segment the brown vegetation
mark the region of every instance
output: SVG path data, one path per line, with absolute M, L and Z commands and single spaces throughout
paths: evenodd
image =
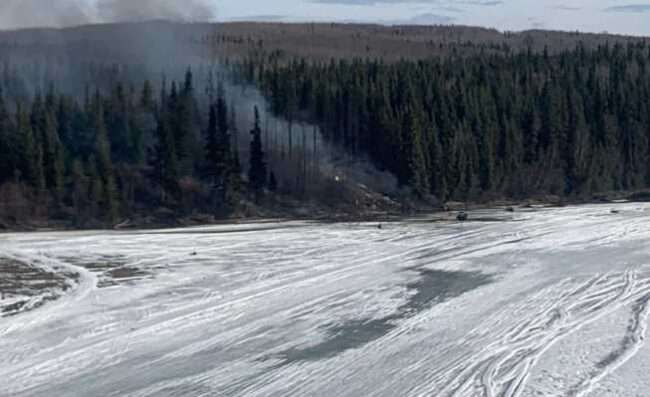
M 615 43 L 646 42 L 647 38 L 601 34 L 534 30 L 519 32 L 500 32 L 494 29 L 463 26 L 391 26 L 360 24 L 314 23 L 293 24 L 275 23 L 238 22 L 214 25 L 211 35 L 201 40 L 208 40 L 219 56 L 236 59 L 247 56 L 257 51 L 276 52 L 278 56 L 289 59 L 297 57 L 320 61 L 328 61 L 333 58 L 341 59 L 360 58 L 374 59 L 379 58 L 389 62 L 404 59 L 424 59 L 452 54 L 475 54 L 479 52 L 502 52 L 526 50 L 530 48 L 534 52 L 540 52 L 546 49 L 551 53 L 572 49 L 581 44 L 589 49 L 605 43 Z

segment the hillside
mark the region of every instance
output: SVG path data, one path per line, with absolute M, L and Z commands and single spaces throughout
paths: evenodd
M 0 225 L 57 222 L 82 227 L 147 222 L 172 224 L 183 218 L 199 222 L 235 216 L 320 216 L 442 207 L 447 201 L 484 202 L 554 196 L 569 200 L 588 200 L 600 192 L 645 190 L 650 184 L 650 107 L 650 52 L 646 38 L 537 31 L 510 33 L 471 27 L 392 27 L 369 25 L 238 23 L 219 24 L 183 24 L 155 21 L 148 22 L 0 32 Z
M 324 23 L 300 24 L 239 22 L 215 25 L 211 40 L 220 55 L 231 57 L 243 57 L 253 50 L 278 51 L 289 58 L 299 57 L 328 62 L 331 58 L 340 59 L 363 58 L 374 59 L 379 58 L 391 62 L 403 59 L 423 59 L 454 54 L 470 55 L 485 51 L 491 52 L 520 51 L 530 48 L 535 52 L 541 52 L 546 48 L 552 53 L 572 49 L 581 44 L 588 48 L 594 48 L 603 44 L 648 42 L 648 38 L 602 34 L 535 30 L 519 32 L 500 32 L 494 29 L 463 26 L 400 26 Z
M 328 60 L 332 58 L 381 58 L 387 61 L 403 59 L 421 59 L 448 54 L 452 52 L 472 54 L 482 50 L 500 52 L 506 49 L 542 51 L 546 48 L 553 53 L 575 48 L 579 43 L 590 49 L 604 44 L 648 42 L 649 38 L 603 34 L 535 30 L 519 32 L 502 32 L 492 29 L 463 26 L 396 26 L 326 23 L 293 24 L 253 22 L 199 23 L 186 24 L 161 21 L 140 23 L 121 23 L 83 26 L 59 29 L 27 29 L 11 31 L 0 31 L 0 44 L 3 58 L 21 56 L 41 57 L 48 56 L 60 57 L 71 56 L 80 59 L 121 63 L 141 61 L 155 54 L 156 61 L 169 60 L 165 55 L 206 58 L 216 55 L 234 58 L 247 57 L 251 51 L 279 51 L 289 57 L 303 57 L 319 60 Z

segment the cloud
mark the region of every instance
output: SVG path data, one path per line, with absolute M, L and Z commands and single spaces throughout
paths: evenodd
M 215 18 L 214 6 L 210 0 L 99 0 L 92 1 L 84 0 L 0 0 L 0 28 L 5 29 L 24 27 L 57 27 L 100 22 L 135 21 L 150 19 L 163 19 L 189 21 L 206 20 L 211 20 Z
M 502 5 L 504 2 L 500 0 L 494 0 L 492 1 L 467 1 L 461 2 L 459 3 L 466 4 L 484 6 L 493 6 Z
M 73 0 L 65 2 L 53 1 L 23 0 L 2 0 L 0 3 L 0 28 L 7 29 L 5 28 L 44 26 L 59 26 L 88 22 L 92 10 L 88 6 L 84 0 Z
M 136 21 L 150 19 L 162 19 L 192 21 L 203 20 L 210 20 L 214 18 L 214 8 L 209 1 L 201 0 L 185 0 L 181 1 L 175 0 L 99 0 L 97 8 L 100 20 L 105 21 Z
M 530 17 L 529 16 L 528 21 L 533 29 L 544 29 L 546 26 L 546 24 L 542 21 L 536 18 Z
M 426 3 L 422 0 L 310 0 L 314 3 L 329 4 L 354 5 L 372 6 L 379 5 L 385 5 L 405 3 L 419 3 L 421 4 Z M 435 1 L 433 5 L 444 5 L 448 6 L 455 5 L 464 5 L 487 6 L 494 6 L 503 4 L 503 0 L 451 0 L 449 1 Z
M 250 21 L 263 22 L 279 22 L 284 21 L 289 19 L 289 17 L 285 15 L 280 15 L 267 14 L 263 15 L 253 15 L 229 18 L 228 21 L 239 21 L 246 22 Z
M 650 4 L 632 4 L 630 5 L 615 6 L 604 9 L 607 12 L 620 12 L 635 13 L 639 13 L 650 12 Z
M 384 19 L 380 20 L 374 19 L 371 20 L 367 19 L 343 19 L 338 22 L 345 23 L 377 24 L 389 26 L 406 25 L 418 25 L 422 26 L 433 25 L 441 25 L 453 23 L 456 19 L 455 17 L 444 15 L 429 13 L 424 13 L 409 18 L 397 19 Z
M 553 7 L 555 9 L 565 11 L 577 11 L 582 10 L 580 9 L 582 8 L 578 7 L 563 5 L 557 5 Z
M 372 6 L 383 4 L 408 3 L 421 3 L 421 0 L 311 0 L 315 3 L 328 4 L 355 5 Z
M 396 24 L 421 25 L 430 25 L 449 24 L 453 22 L 456 18 L 449 16 L 430 13 L 422 13 L 424 14 L 417 15 L 413 17 L 401 22 Z

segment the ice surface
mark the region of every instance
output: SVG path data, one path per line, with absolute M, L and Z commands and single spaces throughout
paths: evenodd
M 650 346 L 644 345 L 650 305 L 650 204 L 615 204 L 620 213 L 610 214 L 611 206 L 596 205 L 522 211 L 507 215 L 497 210 L 469 216 L 475 222 L 431 222 L 425 218 L 383 224 L 324 224 L 304 222 L 279 222 L 143 232 L 85 232 L 0 235 L 0 290 L 6 289 L 0 308 L 15 307 L 16 302 L 28 301 L 18 310 L 1 311 L 0 318 L 0 396 L 549 396 L 646 396 L 650 387 Z

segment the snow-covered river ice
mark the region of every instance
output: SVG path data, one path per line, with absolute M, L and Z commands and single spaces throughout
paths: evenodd
M 519 396 L 650 396 L 650 345 L 644 343 L 650 308 L 650 204 L 627 203 L 518 211 L 513 214 L 495 210 L 470 216 L 480 221 L 461 223 L 420 219 L 383 224 L 280 222 L 141 232 L 73 232 L 0 235 L 0 396 Z

